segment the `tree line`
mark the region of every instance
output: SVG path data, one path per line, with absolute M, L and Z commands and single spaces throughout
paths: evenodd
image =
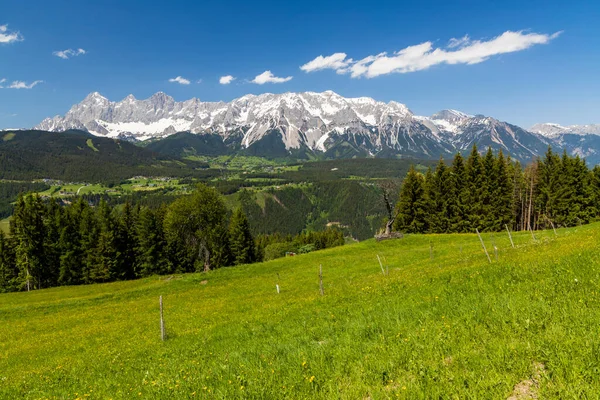
M 97 206 L 92 206 L 82 196 L 63 206 L 53 199 L 45 201 L 38 195 L 20 195 L 15 205 L 9 237 L 0 232 L 0 292 L 37 289 L 63 285 L 71 285 L 132 279 L 159 274 L 184 273 L 262 261 L 265 246 L 279 241 L 287 242 L 289 238 L 283 237 L 255 243 L 247 217 L 239 207 L 233 213 L 228 210 L 221 195 L 215 189 L 200 184 L 191 195 L 182 196 L 170 204 L 153 208 L 130 203 L 112 207 L 102 198 Z M 303 236 L 305 246 L 312 239 L 314 249 L 341 244 L 320 241 L 321 235 L 308 233 Z
M 409 233 L 440 233 L 486 231 L 499 231 L 508 227 L 514 230 L 523 230 L 571 226 L 588 223 L 600 218 L 600 165 L 590 169 L 579 156 L 571 157 L 565 151 L 561 156 L 549 148 L 543 157 L 535 159 L 523 169 L 519 162 L 504 156 L 501 150 L 496 156 L 490 148 L 483 157 L 475 145 L 466 159 L 458 152 L 449 166 L 441 158 L 435 169 L 429 168 L 425 174 L 418 173 L 414 167 L 409 170 L 402 184 L 395 210 L 394 230 Z

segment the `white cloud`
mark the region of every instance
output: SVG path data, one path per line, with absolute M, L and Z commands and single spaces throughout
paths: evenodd
M 8 25 L 4 24 L 6 25 L 0 25 L 0 43 L 11 43 L 24 40 L 23 36 L 17 31 L 9 31 L 8 29 Z
M 323 69 L 334 69 L 338 74 L 350 73 L 352 78 L 364 77 L 371 78 L 392 73 L 406 73 L 424 70 L 439 64 L 475 64 L 483 62 L 496 55 L 521 51 L 539 44 L 546 44 L 560 35 L 563 31 L 552 34 L 544 34 L 507 31 L 489 41 L 473 40 L 467 35 L 458 39 L 454 38 L 450 40 L 446 48 L 433 48 L 432 42 L 427 42 L 407 47 L 390 55 L 384 52 L 376 55 L 371 55 L 356 61 L 346 58 L 345 53 L 336 53 L 327 57 L 320 56 L 299 68 L 307 72 Z
M 283 83 L 289 81 L 293 78 L 292 76 L 284 77 L 286 78 L 280 77 L 275 77 L 269 69 L 261 74 L 256 76 L 254 80 L 250 81 L 253 83 L 259 84 L 261 85 L 267 83 Z
M 68 59 L 75 56 L 83 55 L 87 53 L 84 49 L 80 48 L 75 50 L 73 49 L 68 49 L 61 51 L 54 51 L 52 54 L 63 59 Z
M 311 72 L 326 69 L 333 69 L 342 73 L 343 73 L 348 65 L 352 63 L 353 59 L 346 59 L 347 56 L 346 53 L 336 53 L 325 57 L 321 55 L 317 57 L 313 60 L 301 66 L 300 69 L 306 72 Z
M 37 80 L 28 84 L 23 81 L 13 81 L 10 86 L 6 87 L 8 88 L 13 89 L 31 89 L 35 86 L 44 82 L 41 80 Z
M 231 75 L 227 75 L 225 76 L 220 77 L 219 82 L 220 84 L 225 85 L 230 84 L 233 80 L 237 79 Z
M 2 78 L 4 79 L 0 79 L 0 89 L 5 87 L 2 85 L 6 82 L 6 78 Z
M 195 82 L 198 84 L 202 83 L 204 81 L 201 79 L 199 79 Z
M 169 82 L 178 83 L 184 85 L 189 85 L 191 81 L 180 76 L 175 77 L 177 78 L 173 78 L 169 79 Z

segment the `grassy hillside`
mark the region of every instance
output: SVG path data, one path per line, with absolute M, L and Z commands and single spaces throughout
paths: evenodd
M 0 398 L 343 398 L 347 399 L 422 398 L 508 398 L 516 388 L 543 398 L 594 398 L 600 391 L 600 338 L 597 331 L 600 318 L 600 224 L 562 230 L 536 233 L 536 241 L 527 233 L 514 234 L 515 250 L 505 234 L 483 235 L 493 261 L 489 264 L 476 235 L 413 235 L 401 240 L 377 243 L 372 241 L 275 261 L 211 272 L 90 286 L 66 287 L 33 292 L 0 295 Z M 167 342 L 159 341 L 158 296 L 164 296 Z M 320 297 L 317 272 L 322 263 L 325 295 Z M 389 275 L 383 275 L 377 260 L 379 254 L 389 267 Z M 493 243 L 498 247 L 496 261 Z

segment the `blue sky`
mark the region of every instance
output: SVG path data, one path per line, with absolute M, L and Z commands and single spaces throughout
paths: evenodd
M 346 97 L 369 96 L 382 101 L 398 100 L 418 115 L 429 115 L 441 109 L 452 108 L 474 114 L 485 114 L 526 127 L 540 121 L 567 124 L 600 123 L 600 1 L 497 1 L 451 2 L 447 1 L 391 2 L 305 1 L 301 2 L 201 1 L 50 1 L 4 0 L 0 14 L 0 128 L 31 127 L 46 117 L 61 114 L 95 90 L 114 101 L 131 94 L 141 99 L 161 90 L 181 101 L 195 96 L 205 101 L 230 100 L 248 93 L 332 90 Z M 252 83 L 268 81 L 268 71 L 282 82 Z M 229 84 L 220 84 L 220 77 L 235 76 Z M 319 56 L 329 57 L 307 64 Z

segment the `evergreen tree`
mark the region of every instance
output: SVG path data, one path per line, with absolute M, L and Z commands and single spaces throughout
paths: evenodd
M 139 276 L 145 277 L 155 274 L 165 274 L 171 272 L 166 258 L 165 247 L 166 246 L 163 225 L 166 208 L 162 207 L 154 211 L 148 208 L 143 208 L 140 212 L 136 229 L 138 246 L 137 250 L 139 271 Z
M 426 220 L 427 214 L 427 204 L 424 189 L 424 177 L 414 169 L 412 165 L 402 184 L 396 210 L 398 216 L 394 224 L 394 230 L 409 233 L 422 233 L 426 231 L 427 227 Z
M 82 267 L 83 253 L 81 247 L 80 227 L 83 213 L 87 206 L 81 198 L 62 213 L 62 219 L 61 224 L 62 228 L 60 236 L 59 245 L 61 253 L 59 275 L 58 281 L 60 285 L 73 285 L 82 283 L 83 277 Z
M 118 246 L 116 242 L 116 233 L 117 227 L 110 208 L 102 198 L 96 210 L 96 244 L 94 250 L 94 264 L 90 272 L 91 278 L 96 282 L 105 282 L 111 280 L 115 280 L 124 279 L 120 269 L 116 267 L 117 261 L 117 252 Z
M 136 253 L 137 245 L 136 240 L 137 236 L 135 230 L 137 218 L 135 211 L 129 202 L 125 202 L 123 212 L 120 218 L 115 218 L 116 252 L 116 257 L 115 264 L 116 272 L 114 276 L 118 276 L 118 279 L 133 279 L 137 276 Z
M 233 258 L 233 265 L 248 264 L 256 261 L 256 253 L 254 240 L 250 231 L 250 226 L 247 217 L 240 208 L 237 208 L 232 215 L 229 228 L 229 238 L 232 258 Z
M 476 145 L 473 145 L 473 147 L 466 164 L 467 188 L 469 203 L 468 218 L 469 224 L 468 231 L 471 232 L 477 229 L 482 230 L 484 221 L 484 214 L 485 210 L 484 203 L 484 196 L 483 192 L 485 185 L 485 171 Z
M 60 257 L 61 253 L 60 248 L 60 237 L 62 228 L 61 224 L 62 218 L 62 209 L 54 198 L 48 202 L 46 209 L 46 217 L 44 221 L 45 230 L 44 249 L 44 263 L 46 267 L 46 282 L 44 286 L 49 287 L 58 285 L 59 270 L 60 268 Z
M 513 198 L 513 189 L 508 170 L 507 164 L 501 149 L 494 163 L 492 175 L 494 179 L 490 181 L 488 189 L 491 193 L 491 208 L 489 212 L 491 216 L 489 220 L 488 229 L 495 231 L 499 231 L 503 229 L 505 225 L 511 223 L 513 215 L 513 208 L 512 204 Z
M 19 272 L 16 264 L 16 260 L 13 243 L 10 239 L 5 236 L 4 232 L 0 231 L 0 293 L 18 290 L 19 286 L 18 281 Z
M 467 175 L 465 164 L 462 155 L 458 152 L 455 156 L 453 161 L 451 179 L 451 183 L 454 187 L 452 190 L 455 195 L 454 199 L 450 199 L 450 206 L 452 210 L 450 224 L 452 232 L 469 232 L 469 206 L 470 202 L 469 195 L 469 191 Z
M 41 288 L 46 280 L 46 275 L 44 259 L 44 241 L 45 237 L 44 214 L 44 207 L 39 196 L 35 195 L 30 195 L 26 196 L 20 195 L 16 204 L 13 219 L 13 230 L 12 234 L 16 243 L 16 260 L 19 271 L 19 277 L 21 286 L 28 289 Z

